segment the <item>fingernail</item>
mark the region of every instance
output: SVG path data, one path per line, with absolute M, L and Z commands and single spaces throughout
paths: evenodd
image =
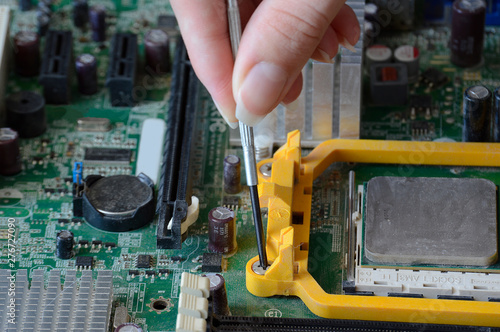
M 319 51 L 322 61 L 322 62 L 329 63 L 334 63 L 334 59 L 329 57 L 328 53 L 320 49 L 317 50 Z
M 289 103 L 285 104 L 286 109 L 293 112 L 297 110 L 299 106 L 299 102 L 298 99 L 295 100 Z
M 342 37 L 339 38 L 339 44 L 341 45 L 348 50 L 354 53 L 356 53 L 357 52 L 355 48 L 352 44 L 349 43 L 346 38 L 342 36 Z
M 238 122 L 230 122 L 226 115 L 225 114 L 222 110 L 218 103 L 212 98 L 214 104 L 218 110 L 222 117 L 229 126 L 230 127 L 233 129 L 236 129 L 238 126 Z
M 250 126 L 253 126 L 260 122 L 278 103 L 288 78 L 287 73 L 280 67 L 271 63 L 261 62 L 253 67 L 250 71 L 239 89 L 235 115 L 238 120 Z
M 244 123 L 249 126 L 254 126 L 256 125 L 263 120 L 265 116 L 256 115 L 249 112 L 248 108 L 245 106 L 241 99 L 242 98 L 238 98 L 235 115 L 238 120 Z
M 221 114 L 222 118 L 224 119 L 229 126 L 230 128 L 234 129 L 238 128 L 238 122 L 230 122 L 226 116 Z

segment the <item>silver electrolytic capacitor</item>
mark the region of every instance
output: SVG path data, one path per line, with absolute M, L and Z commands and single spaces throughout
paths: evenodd
M 74 236 L 72 232 L 67 230 L 63 230 L 58 233 L 57 232 L 56 243 L 56 257 L 57 257 L 61 259 L 68 259 L 72 257 L 73 255 Z
M 237 251 L 235 213 L 230 209 L 225 207 L 216 207 L 211 210 L 208 215 L 209 227 L 209 241 L 208 248 L 210 252 L 221 253 L 227 257 L 232 255 Z
M 500 87 L 494 91 L 493 102 L 493 134 L 492 141 L 495 142 L 500 142 Z
M 491 134 L 490 134 L 492 94 L 488 88 L 482 85 L 476 85 L 468 88 L 464 93 L 463 106 L 463 131 L 462 140 L 465 142 L 489 142 Z
M 105 41 L 106 37 L 106 8 L 100 5 L 96 5 L 91 7 L 89 11 L 89 17 L 92 33 L 92 40 L 97 42 L 101 42 Z
M 78 83 L 79 90 L 81 94 L 90 95 L 95 94 L 98 90 L 97 65 L 97 61 L 96 57 L 90 54 L 82 54 L 76 58 L 75 62 L 76 72 Z
M 224 191 L 229 194 L 238 194 L 241 190 L 241 161 L 239 157 L 235 155 L 229 155 L 225 157 L 223 164 L 224 166 L 223 172 L 224 182 Z
M 170 59 L 169 36 L 164 30 L 160 29 L 152 29 L 147 32 L 144 37 L 145 54 L 146 62 L 149 71 L 155 74 L 164 74 L 170 72 Z

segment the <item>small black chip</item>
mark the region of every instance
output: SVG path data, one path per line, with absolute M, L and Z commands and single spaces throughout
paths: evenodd
M 127 274 L 132 275 L 136 276 L 134 275 L 138 275 L 141 273 L 137 270 L 129 270 L 129 273 Z
M 413 121 L 411 125 L 412 130 L 415 131 L 428 131 L 430 128 L 430 123 L 426 121 Z
M 177 21 L 175 16 L 173 15 L 159 15 L 157 21 L 158 28 L 167 29 L 176 29 L 178 25 L 177 26 Z
M 103 246 L 105 247 L 109 247 L 113 248 L 116 247 L 116 244 L 112 242 L 105 242 Z
M 410 96 L 410 107 L 415 109 L 418 111 L 426 110 L 431 108 L 432 106 L 432 96 L 430 95 L 414 95 Z
M 422 78 L 423 82 L 429 85 L 432 89 L 438 88 L 446 84 L 449 80 L 448 76 L 441 71 L 436 68 L 432 67 L 430 67 L 422 73 Z
M 93 264 L 93 257 L 91 256 L 77 256 L 76 259 L 75 264 L 77 268 L 86 268 L 91 269 Z
M 159 269 L 158 272 L 160 275 L 168 275 L 170 272 L 170 270 L 166 269 Z
M 72 218 L 71 222 L 77 224 L 77 223 L 81 223 L 82 221 L 82 219 L 76 218 Z
M 66 224 L 70 222 L 70 220 L 68 219 L 58 219 L 58 222 L 64 224 Z
M 93 240 L 92 243 L 92 245 L 97 246 L 102 245 L 102 241 L 98 240 Z
M 205 253 L 203 254 L 202 267 L 202 272 L 222 272 L 222 254 L 218 253 Z
M 151 270 L 147 270 L 146 272 L 145 270 L 145 274 L 148 276 L 154 276 L 156 274 L 155 271 Z
M 82 246 L 87 246 L 89 243 L 89 241 L 87 240 L 81 240 L 77 243 Z
M 128 149 L 103 148 L 102 148 L 85 148 L 85 155 L 84 160 L 87 162 L 93 162 L 97 163 L 97 162 L 120 163 L 129 163 L 131 159 L 132 152 Z
M 238 207 L 240 204 L 240 198 L 237 196 L 224 196 L 223 198 L 222 205 L 225 207 L 232 207 L 230 206 Z
M 151 266 L 151 256 L 149 255 L 138 255 L 137 257 L 136 264 L 136 268 L 150 268 Z
M 185 259 L 181 256 L 172 256 L 171 259 L 172 261 L 177 262 L 183 261 Z

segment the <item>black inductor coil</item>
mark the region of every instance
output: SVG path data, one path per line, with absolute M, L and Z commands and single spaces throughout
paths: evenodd
M 22 91 L 11 95 L 6 99 L 7 119 L 7 125 L 17 131 L 21 138 L 31 138 L 36 137 L 44 133 L 46 129 L 45 105 L 45 101 L 43 97 L 37 93 L 29 91 Z
M 493 112 L 493 141 L 496 142 L 500 142 L 500 87 L 494 91 Z
M 87 0 L 74 0 L 73 5 L 73 22 L 75 26 L 81 28 L 85 26 L 89 20 L 89 8 Z
M 209 241 L 208 248 L 210 252 L 221 253 L 227 256 L 233 255 L 237 248 L 236 235 L 236 224 L 234 212 L 230 209 L 223 207 L 216 207 L 211 210 L 208 215 L 209 225 Z
M 99 42 L 105 41 L 106 37 L 106 9 L 102 6 L 98 5 L 90 8 L 89 14 L 89 18 L 92 32 L 92 40 Z
M 67 259 L 71 258 L 73 254 L 74 236 L 72 232 L 67 230 L 62 230 L 57 234 L 56 241 L 56 257 L 60 258 L 61 259 Z
M 146 63 L 149 68 L 153 73 L 158 74 L 167 73 L 170 69 L 170 62 L 169 39 L 168 34 L 164 31 L 160 29 L 152 29 L 146 33 L 144 39 L 145 51 Z
M 468 88 L 464 93 L 463 106 L 463 131 L 462 140 L 465 142 L 486 142 L 490 141 L 491 106 L 492 100 L 492 94 L 487 87 L 480 85 L 476 85 Z
M 97 62 L 96 57 L 90 54 L 83 54 L 78 56 L 75 62 L 76 72 L 79 88 L 80 93 L 87 95 L 92 95 L 98 91 L 97 66 Z
M 456 65 L 463 67 L 471 67 L 479 64 L 482 59 L 486 8 L 486 4 L 484 0 L 458 0 L 453 3 L 451 42 L 451 61 Z
M 10 128 L 0 128 L 0 174 L 7 176 L 16 174 L 21 171 L 21 164 L 19 144 L 19 138 L 18 133 Z
M 226 316 L 230 315 L 230 310 L 228 304 L 227 292 L 226 289 L 225 280 L 222 275 L 218 274 L 209 274 L 202 276 L 209 278 L 210 282 L 210 295 L 212 299 L 212 306 L 214 314 L 221 316 Z
M 14 37 L 14 50 L 15 70 L 17 74 L 21 76 L 30 77 L 38 75 L 40 67 L 40 40 L 39 36 L 36 32 L 28 31 L 19 31 Z
M 224 182 L 224 191 L 229 194 L 238 194 L 241 190 L 241 162 L 240 158 L 234 155 L 229 155 L 225 157 L 223 164 L 224 166 L 223 172 Z

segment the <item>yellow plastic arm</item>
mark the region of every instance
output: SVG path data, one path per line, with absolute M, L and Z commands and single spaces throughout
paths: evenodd
M 256 296 L 265 297 L 277 295 L 299 296 L 312 312 L 324 318 L 444 324 L 488 326 L 500 327 L 500 303 L 488 302 L 366 296 L 335 295 L 326 293 L 307 271 L 309 242 L 312 192 L 313 180 L 334 162 L 378 163 L 412 165 L 485 166 L 500 166 L 500 144 L 488 143 L 454 143 L 354 140 L 330 140 L 321 144 L 306 157 L 301 158 L 300 131 L 289 132 L 287 143 L 277 151 L 272 159 L 262 161 L 258 167 L 265 163 L 272 163 L 272 173 L 270 177 L 259 174 L 259 189 L 261 206 L 268 208 L 267 242 L 266 247 L 269 260 L 272 264 L 263 275 L 254 272 L 253 268 L 258 261 L 258 257 L 251 258 L 246 267 L 246 279 L 247 289 Z

